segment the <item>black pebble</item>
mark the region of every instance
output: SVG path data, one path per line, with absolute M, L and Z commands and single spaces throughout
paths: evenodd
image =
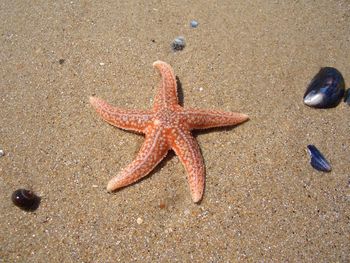
M 62 65 L 65 61 L 65 59 L 59 59 L 59 64 L 61 64 Z
M 20 208 L 27 211 L 33 211 L 37 209 L 40 203 L 40 197 L 37 196 L 33 191 L 24 189 L 18 189 L 12 193 L 12 197 L 11 197 L 13 204 Z

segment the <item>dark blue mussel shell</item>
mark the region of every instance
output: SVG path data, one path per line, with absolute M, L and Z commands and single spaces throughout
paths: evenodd
M 307 89 L 304 95 L 304 103 L 310 107 L 321 108 L 329 108 L 337 106 L 341 101 L 345 91 L 345 86 L 344 79 L 341 73 L 337 69 L 330 67 L 324 67 L 318 72 L 312 80 Z
M 350 88 L 348 89 L 347 90 L 345 94 L 344 101 L 344 102 L 348 104 L 349 106 L 350 104 Z
M 318 149 L 313 145 L 308 145 L 307 147 L 311 158 L 310 165 L 317 170 L 325 172 L 329 172 L 331 171 L 331 167 L 329 163 Z

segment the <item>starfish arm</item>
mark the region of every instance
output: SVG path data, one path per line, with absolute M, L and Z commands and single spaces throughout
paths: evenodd
M 168 151 L 169 147 L 163 135 L 162 130 L 156 129 L 148 128 L 147 134 L 144 143 L 137 156 L 135 160 L 125 168 L 115 177 L 110 180 L 107 186 L 107 191 L 111 192 L 119 188 L 121 188 L 131 184 L 135 182 L 149 174 L 158 163 L 164 158 Z
M 146 128 L 148 123 L 151 121 L 153 114 L 151 111 L 141 110 L 132 110 L 120 109 L 112 106 L 103 100 L 99 98 L 95 97 L 90 97 L 90 102 L 102 119 L 112 125 L 122 129 L 129 130 L 141 133 L 143 133 Z
M 173 130 L 174 142 L 172 148 L 181 161 L 185 168 L 187 172 L 187 177 L 190 189 L 193 202 L 199 202 L 202 198 L 204 190 L 205 178 L 205 172 L 203 160 L 200 151 L 198 144 L 194 138 L 189 131 L 184 131 L 180 129 Z
M 161 107 L 166 107 L 170 106 L 178 105 L 177 90 L 177 85 L 175 76 L 172 67 L 166 63 L 161 61 L 157 61 L 153 63 L 153 67 L 157 69 L 159 72 L 161 76 L 161 84 L 157 92 L 154 103 L 154 110 L 158 110 Z
M 189 109 L 188 109 L 188 108 L 182 111 L 181 115 L 186 119 L 190 129 L 205 129 L 209 128 L 227 126 L 236 125 L 241 123 L 249 119 L 247 115 L 240 113 L 230 112 L 226 112 L 214 110 Z

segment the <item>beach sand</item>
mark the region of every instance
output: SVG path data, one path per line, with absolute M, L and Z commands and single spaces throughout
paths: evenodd
M 304 105 L 302 99 L 308 83 L 321 67 L 332 66 L 341 71 L 346 82 L 350 84 L 350 1 L 128 1 L 5 1 L 0 3 L 1 32 L 0 147 L 6 154 L 0 158 L 0 262 L 235 262 L 239 261 L 296 262 L 350 262 L 350 204 L 349 166 L 350 162 L 349 133 L 349 106 L 342 102 L 338 107 L 326 110 L 310 108 Z M 199 143 L 206 166 L 206 186 L 203 201 L 199 204 L 192 203 L 184 169 L 176 155 L 171 152 L 146 179 L 112 194 L 106 192 L 107 182 L 134 159 L 143 141 L 142 136 L 115 128 L 102 121 L 89 104 L 89 96 L 96 95 L 119 107 L 143 109 L 150 109 L 160 78 L 151 65 L 158 59 L 171 64 L 182 85 L 183 106 L 242 112 L 251 116 L 249 121 L 236 127 L 194 133 Z M 25 212 L 14 206 L 10 199 L 12 192 L 19 188 L 33 189 L 41 198 L 41 204 L 35 212 Z M 310 166 L 306 147 L 309 143 L 316 145 L 332 164 L 332 172 L 323 174 Z M 185 36 L 186 49 L 174 53 L 169 46 L 176 36 Z M 200 23 L 197 29 L 188 25 L 193 18 Z

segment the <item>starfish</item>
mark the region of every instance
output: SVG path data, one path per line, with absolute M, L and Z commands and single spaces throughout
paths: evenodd
M 129 185 L 148 175 L 154 168 L 166 155 L 171 148 L 180 159 L 187 172 L 187 177 L 193 202 L 198 203 L 202 198 L 204 189 L 205 173 L 204 164 L 198 144 L 192 135 L 190 130 L 197 129 L 204 129 L 216 127 L 236 125 L 248 120 L 248 116 L 240 113 L 226 112 L 214 110 L 207 110 L 188 108 L 184 108 L 179 105 L 177 94 L 177 86 L 175 76 L 172 67 L 163 61 L 157 61 L 152 64 L 159 72 L 161 76 L 161 84 L 157 92 L 152 110 L 130 110 L 113 107 L 103 100 L 96 97 L 90 97 L 90 102 L 102 119 L 108 123 L 119 128 L 145 134 L 145 140 L 139 152 L 133 162 L 126 167 L 108 182 L 107 191 L 110 192 Z

